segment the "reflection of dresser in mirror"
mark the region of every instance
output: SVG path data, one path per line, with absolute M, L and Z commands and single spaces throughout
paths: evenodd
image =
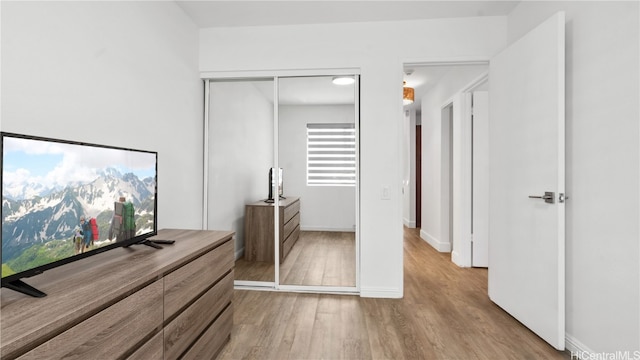
M 259 201 L 245 206 L 245 230 L 244 234 L 245 245 L 244 258 L 248 261 L 255 261 L 274 262 L 274 204 Z M 299 237 L 300 229 L 300 198 L 296 197 L 288 197 L 285 199 L 281 199 L 279 206 L 279 233 L 280 263 L 282 263 Z

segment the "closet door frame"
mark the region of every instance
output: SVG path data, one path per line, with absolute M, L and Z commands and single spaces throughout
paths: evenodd
M 218 80 L 242 80 L 260 78 L 272 78 L 274 89 L 274 126 L 273 141 L 274 139 L 273 162 L 275 168 L 279 168 L 279 128 L 278 105 L 279 78 L 292 77 L 334 76 L 346 75 L 354 76 L 354 116 L 356 132 L 356 153 L 355 226 L 355 249 L 356 279 L 354 287 L 299 285 L 284 285 L 280 283 L 279 241 L 279 210 L 279 199 L 275 196 L 274 213 L 274 249 L 275 253 L 274 282 L 268 282 L 244 280 L 234 280 L 235 289 L 295 292 L 345 294 L 359 295 L 360 291 L 360 156 L 360 95 L 359 91 L 360 69 L 356 68 L 341 68 L 339 69 L 287 70 L 271 71 L 239 71 L 201 72 L 201 78 L 204 84 L 203 155 L 203 229 L 207 230 L 208 226 L 209 138 L 209 124 L 210 82 Z

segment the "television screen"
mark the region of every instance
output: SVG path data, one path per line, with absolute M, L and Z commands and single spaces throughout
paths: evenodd
M 273 202 L 274 200 L 273 190 L 275 189 L 276 179 L 275 169 L 270 167 L 269 174 L 269 189 L 268 198 L 264 201 L 269 202 Z M 280 167 L 278 173 L 277 191 L 278 195 L 281 199 L 286 199 L 283 195 L 283 171 Z
M 19 279 L 37 274 L 47 269 L 120 246 L 129 245 L 156 234 L 157 153 L 153 152 L 14 134 L 2 133 L 2 286 L 20 283 Z

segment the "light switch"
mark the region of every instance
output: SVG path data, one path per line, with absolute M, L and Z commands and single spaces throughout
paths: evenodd
M 381 198 L 383 200 L 390 200 L 390 191 L 389 186 L 384 186 L 382 187 Z

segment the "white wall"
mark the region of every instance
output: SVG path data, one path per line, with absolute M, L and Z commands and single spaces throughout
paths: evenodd
M 198 72 L 198 32 L 196 27 L 177 5 L 171 2 L 12 2 L 2 1 L 2 55 L 1 114 L 3 131 L 157 151 L 159 160 L 158 191 L 158 228 L 202 228 L 202 86 Z
M 209 156 L 207 225 L 209 229 L 226 229 L 236 231 L 235 244 L 236 257 L 241 257 L 244 249 L 244 228 L 245 204 L 267 199 L 269 188 L 269 170 L 273 165 L 273 140 L 274 112 L 272 100 L 264 95 L 264 91 L 273 90 L 273 81 L 249 82 L 225 82 L 210 82 L 209 130 L 208 147 Z
M 283 170 L 284 188 L 285 196 L 301 197 L 300 224 L 301 230 L 332 231 L 354 231 L 356 198 L 355 187 L 333 186 L 306 186 L 307 139 L 306 125 L 310 123 L 354 123 L 354 105 L 279 105 L 279 165 Z
M 566 10 L 566 110 L 567 192 L 570 198 L 567 202 L 566 247 L 566 305 L 567 347 L 600 352 L 640 350 L 639 185 L 639 120 L 639 62 L 639 2 L 522 2 L 509 16 L 508 40 L 512 42 L 557 11 Z
M 366 296 L 401 297 L 403 292 L 402 243 L 402 199 L 401 195 L 402 175 L 401 161 L 402 145 L 402 62 L 451 58 L 488 58 L 505 46 L 506 19 L 502 17 L 475 18 L 344 24 L 242 27 L 202 29 L 200 33 L 200 67 L 201 71 L 272 71 L 276 74 L 278 69 L 360 68 L 361 77 L 361 234 L 361 295 Z M 390 200 L 381 200 L 381 193 L 384 186 L 390 187 Z M 416 46 L 415 39 L 420 39 L 420 46 Z
M 448 159 L 448 153 L 442 151 L 443 141 L 443 134 L 448 134 L 448 129 L 443 128 L 443 124 L 447 124 L 448 119 L 443 119 L 442 106 L 451 102 L 454 95 L 488 69 L 487 65 L 470 65 L 460 67 L 450 71 L 427 93 L 421 98 L 422 146 L 422 218 L 421 237 L 439 251 L 448 252 L 452 250 L 449 215 L 449 200 L 448 193 L 451 179 L 448 184 L 442 181 L 447 178 L 442 169 L 447 170 L 448 166 L 443 159 Z

